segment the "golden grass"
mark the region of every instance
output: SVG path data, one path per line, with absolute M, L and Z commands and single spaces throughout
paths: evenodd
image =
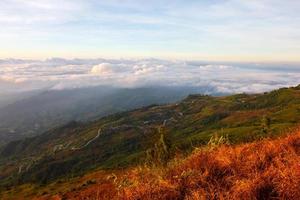
M 140 199 L 148 200 L 161 199 L 180 199 L 191 200 L 214 199 L 289 199 L 293 200 L 300 199 L 300 131 L 295 131 L 297 132 L 275 140 L 267 139 L 251 143 L 234 146 L 223 145 L 213 149 L 201 149 L 195 150 L 193 154 L 185 159 L 175 159 L 166 168 L 152 168 L 142 167 L 129 170 L 121 174 L 108 176 L 104 182 L 85 187 L 75 191 L 71 191 L 54 197 L 53 199 L 92 199 L 96 200 L 115 199 L 133 200 Z M 43 199 L 50 199 L 49 195 L 48 197 Z

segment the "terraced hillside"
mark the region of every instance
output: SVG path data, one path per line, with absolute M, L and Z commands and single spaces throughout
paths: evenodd
M 146 154 L 162 136 L 168 145 L 168 152 L 170 152 L 170 158 L 179 152 L 188 154 L 195 147 L 207 144 L 213 135 L 225 136 L 231 144 L 247 142 L 262 138 L 266 136 L 276 136 L 297 124 L 300 120 L 300 86 L 292 88 L 285 88 L 267 93 L 250 95 L 244 94 L 220 97 L 197 95 L 191 95 L 180 103 L 160 106 L 155 105 L 113 115 L 88 123 L 72 122 L 64 126 L 54 129 L 36 137 L 12 142 L 2 148 L 0 154 L 0 172 L 2 190 L 9 188 L 13 185 L 30 182 L 44 184 L 62 178 L 71 178 L 91 170 L 108 169 L 118 169 L 139 164 L 145 162 Z

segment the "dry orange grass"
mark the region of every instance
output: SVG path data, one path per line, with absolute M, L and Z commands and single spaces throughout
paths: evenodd
M 184 199 L 188 200 L 217 199 L 284 199 L 295 200 L 300 199 L 300 131 L 296 131 L 296 133 L 276 140 L 267 139 L 248 144 L 236 146 L 221 146 L 215 149 L 197 149 L 189 158 L 173 161 L 168 167 L 159 169 L 139 168 L 128 171 L 120 177 L 115 178 L 107 183 L 100 185 L 95 185 L 79 191 L 67 193 L 61 196 L 70 199 L 119 199 L 130 200 L 143 199 L 147 200 L 162 199 Z

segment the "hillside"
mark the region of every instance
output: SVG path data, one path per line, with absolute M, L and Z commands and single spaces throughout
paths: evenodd
M 159 200 L 172 199 L 267 199 L 300 199 L 300 193 L 299 187 L 300 183 L 300 131 L 298 130 L 285 136 L 277 139 L 266 139 L 251 143 L 231 146 L 221 143 L 212 143 L 204 148 L 196 148 L 191 155 L 186 158 L 177 157 L 165 166 L 152 168 L 146 167 L 139 167 L 131 169 L 119 171 L 100 171 L 86 174 L 85 176 L 64 181 L 59 181 L 49 185 L 41 186 L 31 184 L 23 185 L 14 190 L 6 191 L 2 197 L 5 199 L 24 199 L 22 198 L 43 200 L 54 199 L 71 199 L 78 200 L 82 199 L 109 200 L 116 199 L 133 200 L 137 199 L 150 200 L 155 199 Z
M 173 158 L 177 153 L 188 154 L 196 147 L 207 144 L 213 135 L 223 136 L 231 144 L 236 144 L 248 142 L 266 137 L 275 137 L 288 129 L 297 125 L 300 120 L 300 86 L 292 88 L 285 88 L 262 94 L 242 94 L 230 96 L 217 97 L 198 95 L 191 95 L 180 103 L 157 106 L 150 106 L 105 117 L 95 121 L 86 123 L 73 122 L 58 128 L 53 129 L 39 136 L 12 142 L 3 147 L 0 153 L 1 185 L 5 188 L 24 183 L 33 183 L 46 184 L 60 179 L 75 177 L 94 170 L 115 170 L 134 166 L 145 162 L 146 154 L 163 135 L 168 145 L 169 158 Z
M 203 90 L 190 87 L 159 87 L 135 88 L 131 89 L 123 88 L 114 88 L 106 86 L 99 86 L 95 87 L 59 90 L 49 90 L 36 92 L 33 96 L 26 93 L 22 96 L 30 96 L 0 108 L 0 145 L 8 142 L 38 135 L 48 130 L 65 124 L 72 120 L 81 121 L 88 121 L 119 112 L 125 111 L 153 104 L 162 104 L 179 101 L 192 92 L 200 92 Z

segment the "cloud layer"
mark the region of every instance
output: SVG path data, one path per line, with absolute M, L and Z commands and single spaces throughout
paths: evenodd
M 211 63 L 184 61 L 178 61 L 151 59 L 126 60 L 122 59 L 116 59 L 112 60 L 104 59 L 74 59 L 70 60 L 58 58 L 44 60 L 18 60 L 12 59 L 0 60 L 0 90 L 10 92 L 47 88 L 48 89 L 62 89 L 94 86 L 101 85 L 108 85 L 116 87 L 135 87 L 152 86 L 156 85 L 161 86 L 189 86 L 213 88 L 213 92 L 237 93 L 242 92 L 246 92 L 250 93 L 266 91 L 281 87 L 291 86 L 299 84 L 300 76 L 300 70 L 292 66 L 286 67 L 284 72 L 282 67 L 276 65 L 272 65 L 233 63 Z

